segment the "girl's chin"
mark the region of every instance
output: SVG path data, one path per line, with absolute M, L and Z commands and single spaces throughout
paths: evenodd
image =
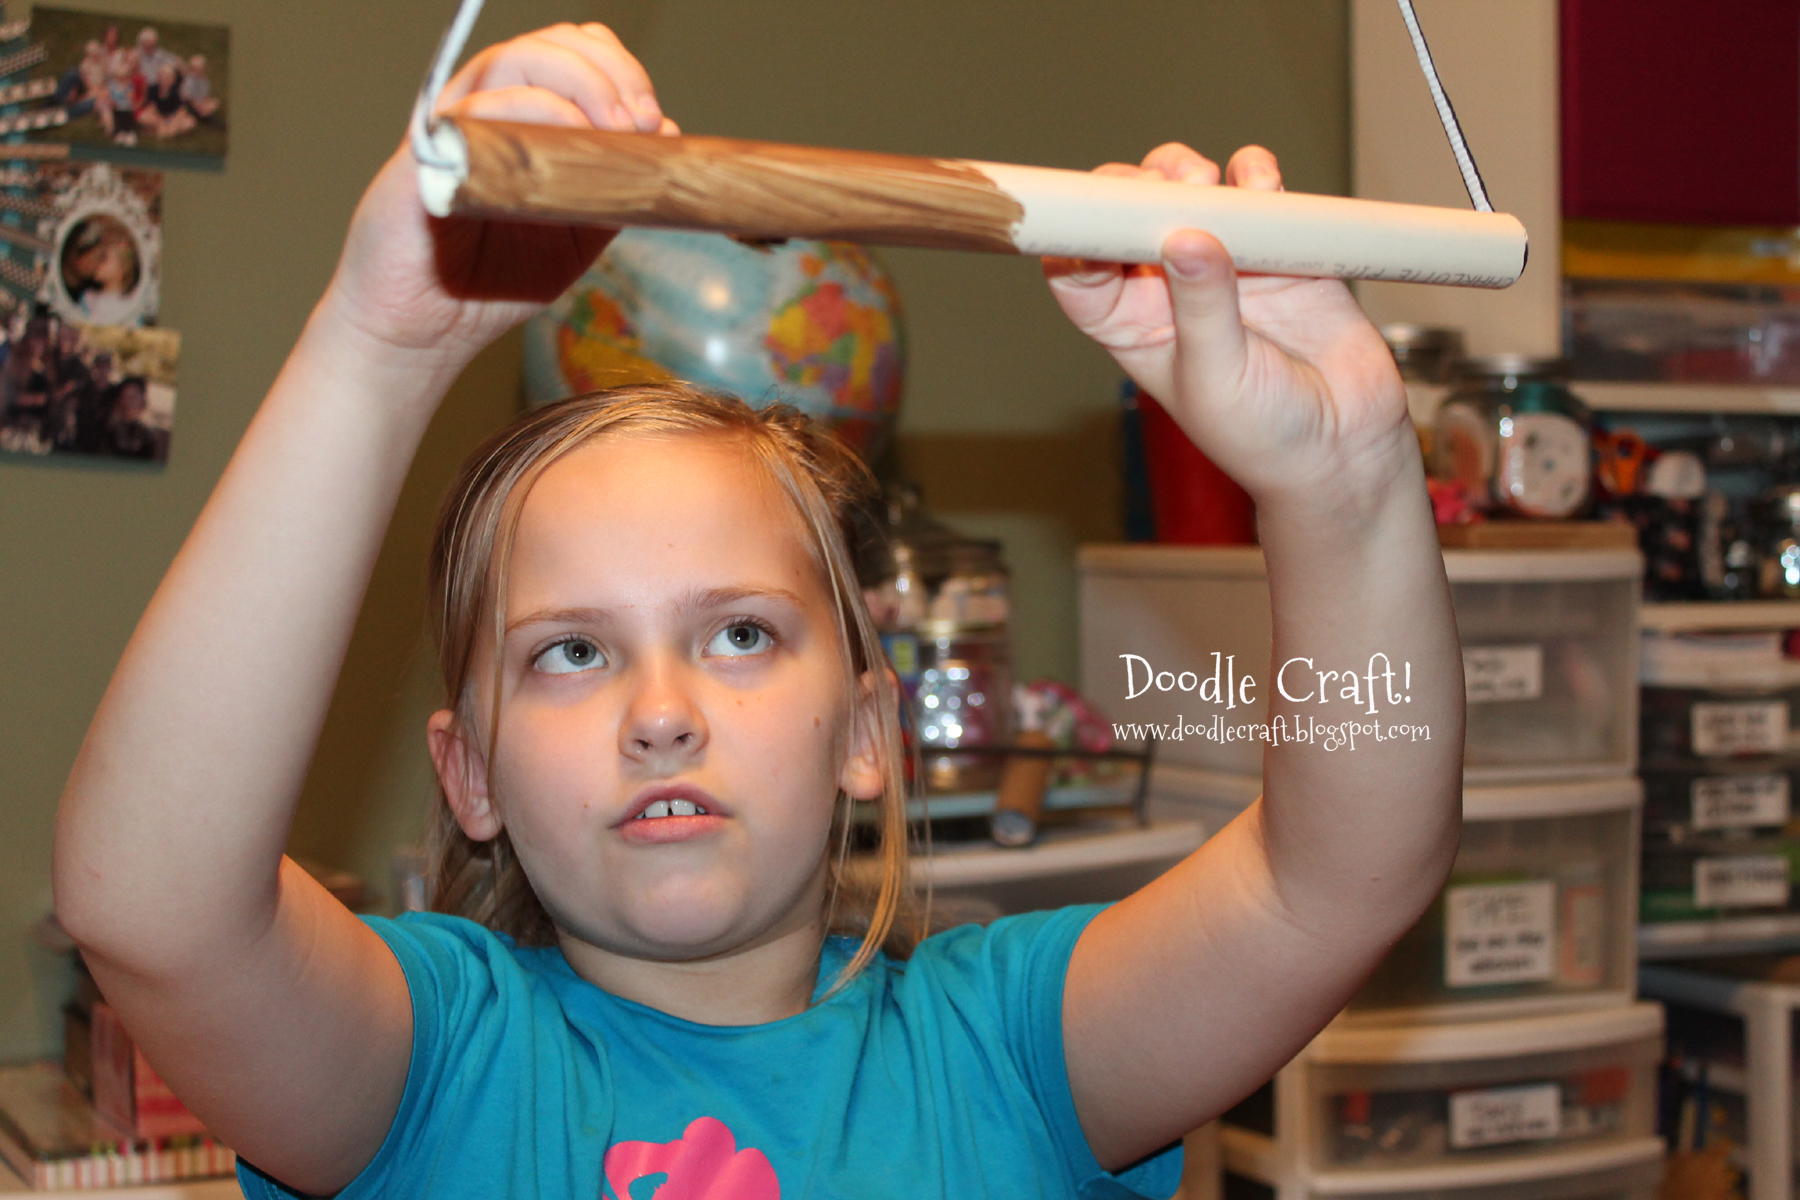
M 788 933 L 816 924 L 819 909 L 815 903 L 812 922 L 794 908 L 781 912 L 755 911 L 742 902 L 733 903 L 715 895 L 693 894 L 678 897 L 662 896 L 651 907 L 639 902 L 598 927 L 557 922 L 566 935 L 611 954 L 654 961 L 691 962 L 727 956 L 776 940 Z

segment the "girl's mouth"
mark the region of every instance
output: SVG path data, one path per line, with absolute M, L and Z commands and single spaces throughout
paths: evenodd
M 626 816 L 615 825 L 626 842 L 649 845 L 686 841 L 703 836 L 720 828 L 726 819 L 722 807 L 710 796 L 700 789 L 682 785 L 664 785 L 648 788 L 638 794 Z
M 697 815 L 707 815 L 708 809 L 690 800 L 677 798 L 672 800 L 657 800 L 652 802 L 632 820 L 637 821 L 674 817 L 689 817 Z

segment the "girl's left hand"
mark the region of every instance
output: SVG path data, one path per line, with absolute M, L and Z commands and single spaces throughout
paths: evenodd
M 1328 490 L 1332 497 L 1349 503 L 1394 469 L 1394 455 L 1410 437 L 1405 393 L 1389 351 L 1342 281 L 1323 279 L 1238 275 L 1221 243 L 1203 231 L 1183 230 L 1169 237 L 1161 266 L 1129 266 L 1062 259 L 1045 260 L 1045 271 L 1055 297 L 1076 326 L 1099 342 L 1147 392 L 1161 402 L 1199 447 L 1261 504 Z M 1110 163 L 1098 173 L 1166 179 L 1200 186 L 1219 185 L 1219 167 L 1185 145 L 1170 143 L 1153 150 L 1138 167 Z M 1271 152 L 1252 145 L 1233 154 L 1224 173 L 1225 185 L 1272 191 L 1281 189 L 1280 170 Z
M 441 355 L 458 365 L 504 331 L 559 295 L 589 267 L 617 231 L 465 217 L 428 218 L 418 194 L 416 160 L 404 141 L 370 186 L 359 204 L 329 297 L 340 305 L 350 324 L 389 346 Z M 482 50 L 453 77 L 440 98 L 438 112 L 463 117 L 662 134 L 678 133 L 677 125 L 663 114 L 646 71 L 605 25 L 553 26 Z

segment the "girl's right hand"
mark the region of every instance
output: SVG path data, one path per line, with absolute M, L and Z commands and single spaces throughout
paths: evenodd
M 436 218 L 426 215 L 418 190 L 416 161 L 405 141 L 362 196 L 325 303 L 382 349 L 421 352 L 454 372 L 497 336 L 564 292 L 591 264 L 617 231 L 460 217 Z M 677 125 L 663 115 L 647 73 L 607 26 L 593 24 L 553 26 L 486 49 L 470 60 L 446 86 L 436 111 L 458 116 L 637 132 L 678 133 Z

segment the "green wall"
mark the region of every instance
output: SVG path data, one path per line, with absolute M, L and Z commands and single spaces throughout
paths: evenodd
M 194 0 L 120 0 L 118 9 L 154 18 L 230 23 L 234 37 L 232 155 L 223 174 L 171 172 L 166 183 L 163 323 L 184 334 L 176 439 L 166 470 L 100 469 L 0 458 L 0 1060 L 56 1052 L 67 965 L 30 944 L 26 929 L 49 908 L 48 853 L 56 797 L 117 654 L 330 272 L 343 228 L 361 187 L 398 138 L 414 88 L 452 0 L 316 0 L 304 5 Z M 1184 139 L 1221 158 L 1240 142 L 1262 141 L 1283 156 L 1291 188 L 1343 192 L 1348 180 L 1344 0 L 1170 0 L 1116 5 L 1040 3 L 726 3 L 722 0 L 493 0 L 478 35 L 488 40 L 552 20 L 609 20 L 649 66 L 668 110 L 690 131 L 1076 167 L 1138 155 L 1162 140 Z M 923 482 L 931 505 L 967 531 L 1005 537 L 1016 578 L 1020 672 L 1074 677 L 1073 546 L 1118 536 L 1110 418 L 1118 378 L 1109 361 L 1062 324 L 1029 261 L 901 251 L 888 254 L 907 306 L 913 353 L 895 466 Z M 361 871 L 385 891 L 388 851 L 412 836 L 430 784 L 420 731 L 435 700 L 421 621 L 422 547 L 438 494 L 463 452 L 517 407 L 518 344 L 508 338 L 476 363 L 447 402 L 412 474 L 359 625 L 292 839 L 294 852 Z

